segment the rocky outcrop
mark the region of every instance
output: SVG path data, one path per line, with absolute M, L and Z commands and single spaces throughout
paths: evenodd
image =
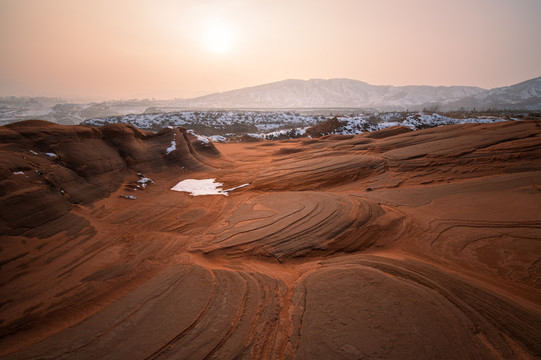
M 339 120 L 335 117 L 327 120 L 314 126 L 310 127 L 306 130 L 306 134 L 312 137 L 319 137 L 330 134 L 335 133 L 339 129 L 345 125 L 345 123 Z
M 183 129 L 165 129 L 157 133 L 142 132 L 123 124 L 97 129 L 30 123 L 1 128 L 0 200 L 2 221 L 0 241 L 0 355 L 3 359 L 52 358 L 102 359 L 359 359 L 538 359 L 541 354 L 541 265 L 541 123 L 533 121 L 465 124 L 414 131 L 392 127 L 376 134 L 338 135 L 274 142 L 220 144 L 215 147 Z M 228 189 L 211 196 L 197 196 L 170 190 L 178 181 L 190 178 L 215 179 Z M 128 196 L 126 191 L 141 186 Z
M 181 173 L 187 170 L 197 170 L 210 169 L 203 162 L 206 154 L 199 154 L 192 145 L 195 140 L 190 138 L 184 128 L 166 129 L 157 134 L 152 132 L 139 130 L 131 125 L 119 124 L 112 124 L 99 129 L 83 126 L 63 126 L 43 121 L 36 120 L 16 123 L 0 127 L 0 151 L 1 155 L 0 182 L 1 205 L 0 228 L 4 233 L 11 234 L 20 233 L 58 218 L 68 213 L 75 204 L 87 205 L 108 196 L 120 186 L 129 174 L 164 171 Z M 219 155 L 214 148 L 213 156 Z

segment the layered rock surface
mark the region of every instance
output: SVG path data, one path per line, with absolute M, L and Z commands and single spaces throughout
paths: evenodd
M 319 358 L 418 359 L 536 359 L 541 354 L 541 124 L 537 122 L 512 122 L 457 125 L 412 132 L 384 130 L 380 133 L 246 144 L 206 144 L 179 128 L 144 133 L 128 125 L 110 125 L 99 129 L 61 126 L 43 122 L 26 122 L 0 127 L 0 274 L 0 354 L 1 358 L 154 359 L 314 359 Z M 215 178 L 229 188 L 250 184 L 224 195 L 196 196 L 170 190 L 179 180 Z M 141 174 L 154 180 L 154 184 L 136 187 Z

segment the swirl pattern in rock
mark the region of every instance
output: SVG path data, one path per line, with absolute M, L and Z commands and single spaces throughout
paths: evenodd
M 183 129 L 165 129 L 155 134 L 119 124 L 97 129 L 64 126 L 32 121 L 0 127 L 0 359 L 359 359 L 537 359 L 541 357 L 541 124 L 531 121 L 449 126 L 413 132 L 399 128 L 378 133 L 276 142 L 205 144 Z M 196 196 L 170 190 L 178 181 L 189 178 L 202 179 L 215 178 L 231 190 L 227 196 Z
M 386 234 L 396 232 L 396 238 L 401 231 L 401 217 L 390 210 L 386 212 L 377 204 L 353 196 L 305 191 L 303 192 L 283 192 L 257 196 L 249 199 L 224 216 L 224 223 L 218 223 L 202 238 L 209 239 L 191 248 L 194 250 L 201 250 L 208 254 L 212 252 L 231 256 L 248 254 L 270 256 L 279 260 L 288 257 L 298 257 L 316 254 L 320 255 L 341 252 L 362 251 L 373 246 L 380 247 L 395 240 Z

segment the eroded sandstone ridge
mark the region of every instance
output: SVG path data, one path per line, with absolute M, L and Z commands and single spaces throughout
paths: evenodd
M 96 129 L 83 126 L 61 126 L 35 120 L 0 127 L 0 357 L 7 359 L 35 358 L 96 359 L 436 359 L 533 359 L 541 357 L 541 122 L 454 125 L 413 132 L 399 127 L 368 134 L 245 144 L 221 144 L 216 147 L 177 127 L 154 133 L 119 124 Z M 197 197 L 169 190 L 180 180 L 209 178 L 222 182 L 230 193 Z

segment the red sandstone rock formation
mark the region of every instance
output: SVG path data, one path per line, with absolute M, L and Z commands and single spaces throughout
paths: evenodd
M 479 125 L 457 125 L 412 132 L 399 128 L 355 136 L 330 136 L 271 143 L 205 145 L 181 128 L 150 133 L 125 125 L 110 125 L 100 129 L 32 121 L 0 127 L 0 357 L 7 359 L 36 358 L 120 359 L 239 359 L 315 359 L 319 358 L 416 359 L 534 359 L 541 356 L 541 123 L 524 121 Z M 224 195 L 195 197 L 169 189 L 180 180 L 189 178 L 216 178 L 226 189 L 249 183 Z M 133 191 L 142 174 L 155 182 Z

